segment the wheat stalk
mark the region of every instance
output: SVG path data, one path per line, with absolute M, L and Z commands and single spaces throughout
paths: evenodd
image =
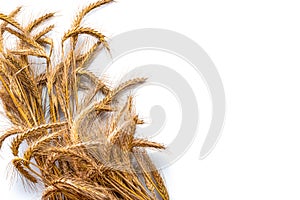
M 105 80 L 97 76 L 89 69 L 92 59 L 103 49 L 110 50 L 105 35 L 94 28 L 81 26 L 85 16 L 96 8 L 114 1 L 110 0 L 102 0 L 90 4 L 78 12 L 71 26 L 61 39 L 60 45 L 62 49 L 60 56 L 53 56 L 52 52 L 57 50 L 53 39 L 49 36 L 55 26 L 46 24 L 54 17 L 55 13 L 48 13 L 35 19 L 23 27 L 15 18 L 22 7 L 18 7 L 8 15 L 0 13 L 0 40 L 0 96 L 6 116 L 13 126 L 0 135 L 0 148 L 5 140 L 9 137 L 14 137 L 10 144 L 11 152 L 14 157 L 11 161 L 11 166 L 15 175 L 20 175 L 25 187 L 37 188 L 36 182 L 44 185 L 42 200 L 75 200 L 79 199 L 96 200 L 114 200 L 118 199 L 135 200 L 148 200 L 169 199 L 168 193 L 162 177 L 146 153 L 145 148 L 164 149 L 164 145 L 135 137 L 136 127 L 144 122 L 138 116 L 135 111 L 132 95 L 126 96 L 129 90 L 145 82 L 146 78 L 134 78 L 119 84 L 113 88 L 106 84 L 114 80 Z M 16 45 L 12 48 L 3 39 L 3 34 L 8 34 L 16 39 Z M 98 39 L 88 47 L 81 35 L 87 35 Z M 27 143 L 24 153 L 20 153 L 20 147 L 22 143 Z M 82 90 L 86 91 L 81 100 L 79 94 Z M 45 28 L 40 27 L 45 24 Z

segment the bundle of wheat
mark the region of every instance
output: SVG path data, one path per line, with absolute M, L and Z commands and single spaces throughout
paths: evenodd
M 53 29 L 55 25 L 42 26 L 56 14 L 50 12 L 34 20 L 25 26 L 17 22 L 16 17 L 20 11 L 21 6 L 8 15 L 0 14 L 0 18 L 3 22 L 0 26 L 0 94 L 6 117 L 10 120 L 12 127 L 0 136 L 0 148 L 7 137 L 14 136 L 11 145 L 11 151 L 14 157 L 11 163 L 14 172 L 22 178 L 26 186 L 35 187 L 39 184 L 43 185 L 42 199 L 48 200 L 79 199 L 150 199 L 169 199 L 168 193 L 161 176 L 150 159 L 145 148 L 164 149 L 163 145 L 140 138 L 135 138 L 136 126 L 143 123 L 135 112 L 132 96 L 123 92 L 128 89 L 144 82 L 145 78 L 137 78 L 126 81 L 113 88 L 109 87 L 105 81 L 92 73 L 88 68 L 90 64 L 90 59 L 102 49 L 110 51 L 104 35 L 96 30 L 82 26 L 82 20 L 90 11 L 112 1 L 113 0 L 102 0 L 91 4 L 80 11 L 76 16 L 70 29 L 63 36 L 61 42 L 61 56 L 53 56 L 55 45 L 49 34 Z M 79 43 L 89 37 L 94 38 L 94 43 L 88 47 L 84 47 L 85 42 Z M 15 46 L 6 42 L 6 36 L 15 38 Z M 22 143 L 28 144 L 24 152 L 19 151 Z

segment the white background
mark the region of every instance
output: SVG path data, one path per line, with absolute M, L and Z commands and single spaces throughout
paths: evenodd
M 98 28 L 110 37 L 128 30 L 140 28 L 165 28 L 184 34 L 198 43 L 209 55 L 217 67 L 224 84 L 227 102 L 226 120 L 222 136 L 213 152 L 203 160 L 198 160 L 200 149 L 208 126 L 207 119 L 201 119 L 199 134 L 191 148 L 180 160 L 164 171 L 168 188 L 172 199 L 178 200 L 189 199 L 217 200 L 222 199 L 240 200 L 267 199 L 287 199 L 291 200 L 300 198 L 300 122 L 300 22 L 299 1 L 285 0 L 230 0 L 226 1 L 218 0 L 205 1 L 201 0 L 163 0 L 119 0 L 118 2 L 98 10 L 91 15 L 92 20 L 87 20 L 86 24 Z M 39 0 L 25 1 L 10 1 L 0 0 L 0 11 L 6 13 L 12 10 L 18 5 L 25 5 L 23 12 L 25 20 L 48 11 L 58 11 L 57 17 L 58 27 L 68 23 L 76 11 L 87 1 L 73 0 L 61 0 L 43 1 Z M 1 199 L 9 199 L 13 200 L 38 198 L 39 194 L 31 194 L 25 193 L 20 185 L 15 185 L 9 189 L 9 181 L 5 179 L 5 170 L 8 159 L 0 160 L 0 183 Z M 209 105 L 203 92 L 203 100 L 200 104 L 200 112 L 204 111 L 209 119 L 210 111 L 204 105 Z

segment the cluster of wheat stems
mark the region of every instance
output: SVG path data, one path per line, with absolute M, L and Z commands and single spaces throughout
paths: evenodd
M 16 18 L 21 9 L 21 6 L 7 15 L 0 13 L 1 24 L 0 25 L 0 96 L 5 113 L 12 126 L 9 130 L 5 130 L 0 137 L 0 147 L 7 138 L 12 136 L 10 146 L 13 157 L 11 165 L 15 174 L 22 178 L 25 185 L 35 188 L 39 185 L 43 185 L 42 199 L 47 200 L 88 199 L 124 199 L 133 200 L 170 199 L 161 175 L 149 158 L 145 148 L 164 149 L 162 145 L 135 136 L 136 126 L 143 123 L 135 112 L 132 95 L 125 93 L 128 89 L 144 82 L 145 78 L 137 78 L 126 81 L 113 88 L 89 70 L 91 58 L 103 48 L 109 51 L 105 35 L 92 28 L 82 26 L 82 19 L 92 10 L 112 1 L 102 0 L 91 4 L 82 9 L 76 16 L 71 27 L 63 36 L 61 40 L 61 51 L 60 56 L 54 56 L 55 44 L 49 35 L 53 32 L 54 25 L 47 25 L 48 20 L 54 17 L 54 13 L 48 13 L 36 19 L 25 25 L 21 25 Z M 13 43 L 7 43 L 7 38 L 14 38 Z M 86 40 L 93 41 L 88 47 Z M 24 150 L 19 147 L 24 145 Z

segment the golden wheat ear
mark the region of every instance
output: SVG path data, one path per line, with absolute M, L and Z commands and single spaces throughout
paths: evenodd
M 0 148 L 7 138 L 12 137 L 10 148 L 13 158 L 9 166 L 12 179 L 19 177 L 23 183 L 24 187 L 42 190 L 42 200 L 115 200 L 119 199 L 132 200 L 168 200 L 169 196 L 163 179 L 147 153 L 147 147 L 158 150 L 165 149 L 162 144 L 149 141 L 145 138 L 136 138 L 136 127 L 143 123 L 136 112 L 132 95 L 128 95 L 129 90 L 145 82 L 146 78 L 134 78 L 119 84 L 115 87 L 111 87 L 107 84 L 115 81 L 96 76 L 94 72 L 89 68 L 94 57 L 103 49 L 109 50 L 109 45 L 104 34 L 94 28 L 82 26 L 83 19 L 93 10 L 114 1 L 110 0 L 101 0 L 90 4 L 77 13 L 69 29 L 65 32 L 58 45 L 54 44 L 54 39 L 49 37 L 55 28 L 53 24 L 49 24 L 49 20 L 55 17 L 55 13 L 47 13 L 33 20 L 26 25 L 20 24 L 15 18 L 22 8 L 17 8 L 8 15 L 0 13 L 0 68 L 0 98 L 2 102 L 5 114 L 12 126 L 0 136 Z M 16 39 L 13 48 L 4 39 L 5 34 Z

